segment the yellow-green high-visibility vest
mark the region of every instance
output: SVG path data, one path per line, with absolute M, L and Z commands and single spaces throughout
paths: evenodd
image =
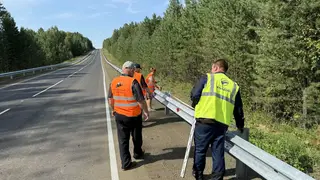
M 202 118 L 213 119 L 229 126 L 233 115 L 234 106 L 235 102 L 235 96 L 239 90 L 239 86 L 233 81 L 229 78 L 223 73 L 207 73 L 207 82 L 203 90 L 202 89 L 202 94 L 198 104 L 196 105 L 195 110 L 195 118 Z

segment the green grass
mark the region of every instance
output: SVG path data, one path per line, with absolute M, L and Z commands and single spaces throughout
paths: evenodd
M 273 116 L 262 111 L 248 111 L 249 108 L 245 108 L 245 126 L 250 128 L 250 134 L 249 141 L 269 153 L 284 161 L 298 169 L 307 173 L 317 179 L 320 179 L 320 126 L 308 130 L 284 123 L 278 123 L 273 121 Z M 156 78 L 163 91 L 168 91 L 174 96 L 191 105 L 189 96 L 193 85 L 189 83 L 181 82 L 176 82 L 171 78 L 161 76 L 157 76 Z M 105 56 L 113 63 L 119 66 L 121 63 L 104 49 Z
M 121 62 L 118 60 L 111 54 L 105 49 L 102 49 L 103 54 L 104 54 L 108 61 L 112 62 L 113 64 L 119 67 L 121 67 L 121 64 L 124 62 Z
M 75 57 L 65 61 L 66 62 L 73 62 L 84 57 L 85 56 L 78 56 L 76 57 Z

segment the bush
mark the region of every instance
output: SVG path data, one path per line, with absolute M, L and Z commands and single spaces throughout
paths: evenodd
M 311 152 L 310 148 L 306 148 L 303 142 L 296 137 L 289 134 L 281 133 L 273 134 L 264 132 L 260 130 L 255 129 L 251 129 L 250 142 L 261 148 L 271 154 L 293 166 L 305 172 L 309 173 L 313 172 L 313 167 L 315 164 L 315 158 Z

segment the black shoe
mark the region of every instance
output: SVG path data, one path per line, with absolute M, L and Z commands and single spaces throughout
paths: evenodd
M 135 167 L 137 164 L 136 162 L 132 162 L 129 164 L 130 165 L 125 168 L 122 168 L 123 171 L 126 171 L 131 169 Z
M 138 160 L 139 159 L 144 159 L 144 151 L 141 152 L 143 153 L 139 154 L 134 153 L 133 157 Z
M 204 172 L 199 171 L 195 171 L 195 179 L 198 180 L 204 180 L 203 173 Z
M 194 170 L 192 170 L 192 176 L 195 177 L 196 177 L 196 171 Z
M 223 177 L 225 172 L 220 172 L 218 173 L 212 173 L 210 179 L 208 180 L 223 180 Z

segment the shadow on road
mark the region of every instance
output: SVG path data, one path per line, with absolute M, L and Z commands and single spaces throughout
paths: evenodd
M 38 97 L 33 99 L 33 103 L 28 103 L 27 107 L 22 105 L 14 108 L 8 113 L 4 114 L 1 118 L 0 127 L 0 163 L 7 168 L 2 171 L 3 175 L 21 172 L 21 170 L 26 171 L 27 166 L 37 166 L 34 164 L 47 164 L 49 165 L 38 169 L 38 171 L 33 171 L 27 176 L 31 179 L 43 179 L 62 168 L 55 157 L 59 159 L 59 154 L 63 154 L 64 159 L 60 159 L 66 164 L 63 166 L 67 167 L 76 162 L 80 163 L 93 162 L 96 164 L 106 163 L 105 150 L 103 145 L 107 144 L 106 131 L 106 126 L 105 101 L 104 97 L 100 98 L 88 98 L 88 96 L 77 96 L 83 91 L 76 89 L 53 89 Z M 54 98 L 63 93 L 64 97 Z M 68 97 L 68 94 L 78 94 L 75 96 Z M 15 165 L 10 166 L 11 163 Z M 19 161 L 14 159 L 20 159 Z

